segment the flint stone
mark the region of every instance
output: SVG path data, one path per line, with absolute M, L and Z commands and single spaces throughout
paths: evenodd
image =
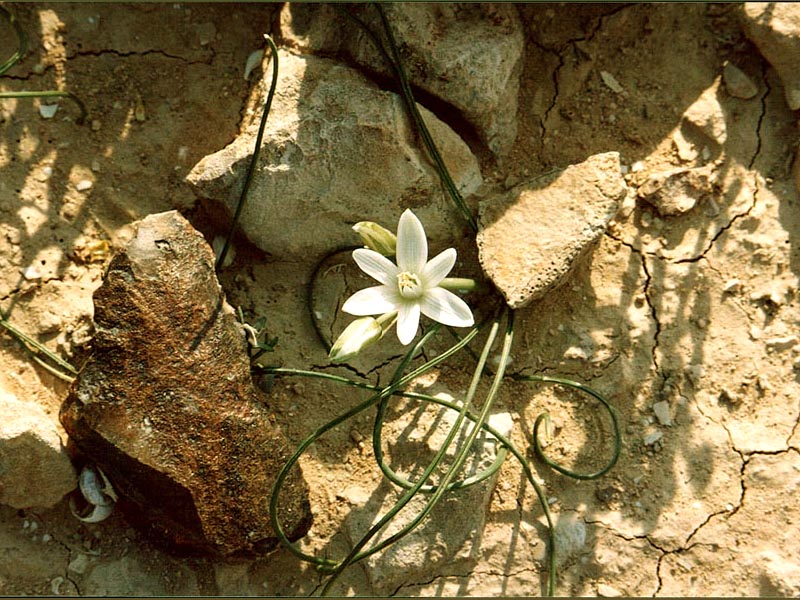
M 61 421 L 76 446 L 105 472 L 120 497 L 119 505 L 132 523 L 179 552 L 223 556 L 248 556 L 266 552 L 278 545 L 268 512 L 271 487 L 279 470 L 289 455 L 286 439 L 272 422 L 270 412 L 252 384 L 245 335 L 214 274 L 214 255 L 202 236 L 176 211 L 149 216 L 139 222 L 136 236 L 111 260 L 102 285 L 94 294 L 96 331 L 93 353 L 69 392 L 60 412 Z M 306 484 L 298 469 L 287 479 L 280 518 L 287 536 L 296 540 L 308 530 L 311 520 Z
M 509 153 L 516 138 L 518 95 L 524 48 L 523 26 L 515 5 L 499 3 L 458 3 L 448 4 L 426 3 L 389 3 L 382 6 L 392 28 L 410 83 L 459 111 L 475 128 L 482 142 L 500 159 Z M 329 5 L 286 3 L 280 15 L 281 41 L 305 53 L 342 54 L 359 65 L 384 77 L 395 77 L 389 66 L 366 34 L 352 21 Z M 357 7 L 354 13 L 380 35 L 384 31 L 381 22 L 373 7 Z
M 32 508 L 51 508 L 77 486 L 77 474 L 68 456 L 58 431 L 55 416 L 51 417 L 36 403 L 20 401 L 14 394 L 0 390 L 0 490 L 0 503 L 19 509 Z
M 268 253 L 301 262 L 316 262 L 335 247 L 352 245 L 357 238 L 351 228 L 357 221 L 370 220 L 392 229 L 404 208 L 412 208 L 425 225 L 429 236 L 450 239 L 463 235 L 463 219 L 444 193 L 438 175 L 421 150 L 404 110 L 402 99 L 397 94 L 381 91 L 355 70 L 324 58 L 297 56 L 280 51 L 280 80 L 270 113 L 259 158 L 240 220 L 242 229 L 252 242 Z M 223 202 L 232 212 L 238 200 L 252 155 L 261 112 L 260 107 L 235 141 L 224 149 L 201 160 L 187 177 L 198 196 Z M 460 192 L 467 197 L 483 183 L 476 157 L 456 134 L 424 108 L 419 108 Z M 265 63 L 264 72 L 271 78 L 271 67 Z M 259 94 L 267 93 L 263 81 Z
M 637 189 L 638 195 L 656 208 L 661 216 L 673 216 L 683 214 L 694 208 L 698 201 L 707 196 L 713 191 L 714 178 L 713 173 L 713 164 L 702 167 L 690 168 L 678 168 L 655 174 Z
M 484 271 L 503 295 L 511 308 L 520 308 L 541 297 L 565 281 L 575 263 L 604 231 L 617 212 L 627 190 L 621 171 L 618 152 L 594 155 L 582 163 L 568 167 L 562 171 L 516 187 L 506 194 L 481 202 L 479 208 L 480 218 L 477 239 L 480 261 Z
M 747 36 L 758 48 L 761 53 L 776 70 L 783 84 L 786 100 L 791 110 L 800 110 L 800 72 L 797 67 L 800 60 L 800 4 L 789 2 L 767 3 L 747 2 L 743 4 L 742 21 L 744 31 Z

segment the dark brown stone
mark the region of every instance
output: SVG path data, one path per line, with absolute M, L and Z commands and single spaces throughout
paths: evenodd
M 272 422 L 269 410 L 252 383 L 244 331 L 224 297 L 214 272 L 214 255 L 205 240 L 180 214 L 174 211 L 146 217 L 139 223 L 136 237 L 111 261 L 103 283 L 94 296 L 96 330 L 92 354 L 61 408 L 60 419 L 74 444 L 106 473 L 121 498 L 120 505 L 130 520 L 177 550 L 226 556 L 251 555 L 269 551 L 277 545 L 268 510 L 271 489 L 277 473 L 290 455 L 285 437 Z M 307 485 L 297 467 L 287 479 L 281 498 L 281 523 L 290 540 L 303 536 L 311 524 Z

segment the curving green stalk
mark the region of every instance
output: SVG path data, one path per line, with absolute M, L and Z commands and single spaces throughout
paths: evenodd
M 260 152 L 267 119 L 277 86 L 279 68 L 278 50 L 270 35 L 265 35 L 272 57 L 272 80 L 265 104 L 256 138 L 254 150 L 243 185 L 225 241 L 215 266 L 216 271 L 220 270 L 226 256 L 249 191 L 254 171 L 257 165 Z

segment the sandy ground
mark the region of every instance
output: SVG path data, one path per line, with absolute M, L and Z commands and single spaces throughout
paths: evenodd
M 483 160 L 484 177 L 499 188 L 612 149 L 620 153 L 632 187 L 669 168 L 711 163 L 717 180 L 709 194 L 687 213 L 664 217 L 644 201 L 631 202 L 563 288 L 519 313 L 513 370 L 564 376 L 587 382 L 608 396 L 619 411 L 625 436 L 620 464 L 600 481 L 579 482 L 537 467 L 558 521 L 583 523 L 586 536 L 563 554 L 558 592 L 567 595 L 797 595 L 800 591 L 797 491 L 800 484 L 800 449 L 797 339 L 800 208 L 790 169 L 798 138 L 796 117 L 786 107 L 779 79 L 741 34 L 731 5 L 590 5 L 568 9 L 539 4 L 520 7 L 528 38 L 518 114 L 520 130 L 511 159 L 499 165 Z M 276 6 L 12 4 L 32 43 L 23 61 L 0 80 L 0 90 L 67 88 L 80 96 L 90 112 L 87 124 L 76 126 L 77 109 L 66 101 L 48 121 L 39 116 L 38 99 L 0 101 L 0 301 L 14 323 L 77 362 L 90 334 L 91 293 L 101 282 L 104 263 L 81 260 L 88 243 L 105 239 L 116 248 L 132 235 L 130 223 L 150 213 L 179 208 L 210 238 L 225 227 L 197 202 L 183 178 L 197 161 L 233 140 L 250 90 L 242 75 L 247 55 L 262 45 Z M 80 524 L 63 501 L 53 509 L 20 511 L 0 506 L 0 594 L 125 595 L 180 594 L 306 595 L 318 588 L 321 576 L 284 549 L 251 563 L 177 558 L 149 544 L 117 514 L 99 525 Z M 542 511 L 515 463 L 503 467 L 483 527 L 462 552 L 386 590 L 357 565 L 342 580 L 336 593 L 422 595 L 538 595 L 544 591 Z M 239 239 L 237 259 L 221 278 L 231 303 L 268 319 L 270 334 L 280 337 L 274 362 L 303 369 L 327 364 L 305 311 L 306 268 L 266 255 Z M 364 514 L 363 501 L 386 493 L 369 449 L 360 448 L 351 431 L 369 434 L 371 414 L 325 438 L 303 461 L 316 520 L 307 547 L 338 556 L 348 543 L 341 523 Z M 599 466 L 608 454 L 607 426 L 598 407 L 584 399 L 541 386 L 507 384 L 497 406 L 514 414 L 513 440 L 525 449 L 537 414 L 549 408 L 558 426 L 548 450 L 554 458 L 584 471 Z M 307 380 L 276 384 L 269 401 L 292 443 L 353 404 L 352 395 Z M 748 101 L 719 93 L 728 134 L 723 148 L 715 146 L 682 127 L 682 115 L 719 76 L 725 59 L 734 62 L 757 84 L 758 94 Z M 55 415 L 67 385 L 35 366 L 6 334 L 0 338 L 0 383 Z M 429 392 L 466 390 L 473 363 L 459 358 L 416 386 Z M 680 134 L 695 143 L 696 158 L 679 156 Z M 0 54 L 11 54 L 10 32 L 2 31 Z M 622 92 L 605 83 L 600 72 L 612 74 Z M 388 377 L 389 366 L 370 375 Z M 23 277 L 29 267 L 41 276 Z

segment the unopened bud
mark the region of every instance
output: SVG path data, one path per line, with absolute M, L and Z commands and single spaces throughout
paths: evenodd
M 333 363 L 340 363 L 348 361 L 366 347 L 379 340 L 383 335 L 383 328 L 376 318 L 367 316 L 357 319 L 348 325 L 336 341 L 330 351 L 329 358 Z
M 394 256 L 396 252 L 397 239 L 395 234 L 374 222 L 363 221 L 353 225 L 353 230 L 358 233 L 366 247 L 375 251 L 385 256 Z

